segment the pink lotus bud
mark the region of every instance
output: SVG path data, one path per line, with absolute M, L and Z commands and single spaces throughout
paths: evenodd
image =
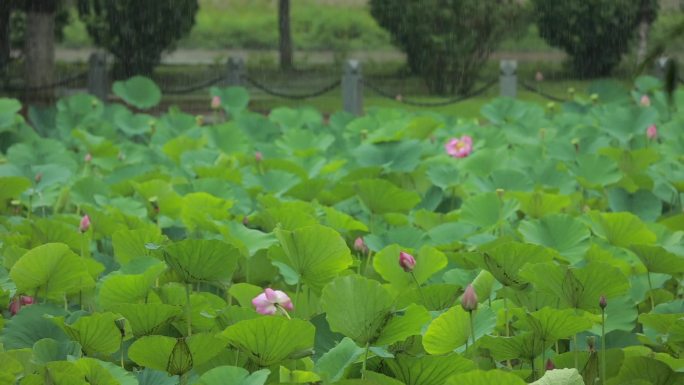
M 555 366 L 552 360 L 550 359 L 548 359 L 546 363 L 546 369 L 547 371 L 556 369 L 555 368 Z
M 92 155 L 89 153 L 87 153 L 84 158 L 84 160 L 86 163 L 90 163 L 92 160 Z
M 368 248 L 364 241 L 362 237 L 357 237 L 354 242 L 354 249 L 359 252 L 364 254 L 368 252 Z
M 448 154 L 453 157 L 458 158 L 464 158 L 468 156 L 472 153 L 472 137 L 465 135 L 460 138 L 453 138 L 446 143 L 445 149 Z
M 649 140 L 653 140 L 657 137 L 658 133 L 657 128 L 655 124 L 652 124 L 647 128 L 646 133 L 647 137 Z
M 252 300 L 252 303 L 258 313 L 265 315 L 274 315 L 278 310 L 279 307 L 287 310 L 293 310 L 293 305 L 288 295 L 282 291 L 278 290 L 274 290 L 267 288 L 260 294 Z
M 22 305 L 30 305 L 34 303 L 34 298 L 30 296 L 26 296 L 22 295 L 21 297 L 20 295 L 20 301 Z
M 21 307 L 26 305 L 30 305 L 34 303 L 34 301 L 33 297 L 21 295 L 22 296 L 15 296 L 12 300 L 9 305 L 9 310 L 11 315 L 13 316 L 17 314 L 21 308 Z
M 641 96 L 640 101 L 640 105 L 644 107 L 648 107 L 651 105 L 651 101 L 649 96 L 646 94 L 645 94 Z
M 263 155 L 260 151 L 256 151 L 254 157 L 256 162 L 261 162 L 263 159 Z
M 478 298 L 474 288 L 470 283 L 466 288 L 463 295 L 461 299 L 461 304 L 464 310 L 471 312 L 477 309 L 478 303 Z
M 406 272 L 412 272 L 416 264 L 416 262 L 415 258 L 411 255 L 405 252 L 401 251 L 399 257 L 399 264 L 403 269 Z
M 535 80 L 538 82 L 542 82 L 544 80 L 544 76 L 542 72 L 541 71 L 537 71 L 535 75 Z
M 35 181 L 35 183 L 40 183 L 42 179 L 43 175 L 40 171 L 39 173 L 36 174 L 34 179 Z
M 607 301 L 605 296 L 603 295 L 601 295 L 599 301 L 599 305 L 603 311 L 607 306 Z
M 91 224 L 90 219 L 88 215 L 84 215 L 81 220 L 80 222 L 79 229 L 82 233 L 87 232 L 90 227 Z
M 220 108 L 221 104 L 221 98 L 218 96 L 214 96 L 211 100 L 211 107 L 212 109 L 216 109 Z

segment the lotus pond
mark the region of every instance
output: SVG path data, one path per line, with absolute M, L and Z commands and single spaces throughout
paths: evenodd
M 53 109 L 22 109 L 17 100 L 0 99 L 0 384 L 103 385 L 251 385 L 274 384 L 446 385 L 667 385 L 684 384 L 684 241 L 684 138 L 681 94 L 670 102 L 655 78 L 641 77 L 630 91 L 608 83 L 596 84 L 592 97 L 576 95 L 572 101 L 544 106 L 510 99 L 494 99 L 481 109 L 481 120 L 462 120 L 433 113 L 376 108 L 359 118 L 342 112 L 325 117 L 313 109 L 277 108 L 266 116 L 248 111 L 249 95 L 241 88 L 213 88 L 213 113 L 205 117 L 192 116 L 175 107 L 155 116 L 145 112 L 159 103 L 160 91 L 150 80 L 138 77 L 113 85 L 119 101 L 106 105 L 89 95 L 78 94 L 60 100 Z

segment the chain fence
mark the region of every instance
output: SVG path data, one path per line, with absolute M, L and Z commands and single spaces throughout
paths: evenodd
M 168 94 L 175 95 L 179 95 L 192 93 L 209 87 L 214 85 L 228 78 L 224 75 L 222 75 L 196 84 L 181 88 L 165 89 L 161 89 L 163 93 Z
M 364 79 L 363 84 L 376 93 L 382 96 L 400 103 L 413 106 L 422 107 L 441 107 L 459 103 L 480 95 L 484 93 L 498 83 L 498 79 L 493 79 L 486 83 L 481 87 L 464 95 L 459 96 L 442 101 L 428 102 L 424 102 L 408 99 L 401 97 L 397 94 L 391 93 L 382 89 L 371 81 Z
M 539 87 L 536 87 L 526 82 L 522 81 L 519 84 L 525 89 L 529 91 L 537 94 L 549 100 L 556 102 L 562 103 L 567 102 L 567 100 L 563 98 L 557 97 L 540 90 Z
M 286 93 L 272 89 L 259 82 L 252 78 L 248 76 L 243 76 L 243 78 L 247 83 L 260 90 L 272 96 L 278 97 L 286 99 L 296 100 L 300 100 L 314 98 L 325 94 L 335 89 L 341 85 L 341 80 L 337 80 L 325 86 L 318 90 L 309 93 L 303 94 L 296 94 Z
M 36 92 L 54 89 L 62 87 L 76 83 L 82 80 L 87 79 L 88 75 L 88 71 L 84 71 L 75 75 L 59 80 L 55 82 L 43 85 L 31 87 L 23 86 L 15 86 L 8 84 L 0 84 L 0 91 L 13 92 Z

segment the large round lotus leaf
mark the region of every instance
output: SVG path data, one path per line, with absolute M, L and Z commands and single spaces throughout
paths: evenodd
M 225 342 L 211 334 L 196 334 L 190 337 L 182 338 L 175 338 L 157 335 L 142 337 L 130 346 L 128 352 L 129 358 L 139 365 L 153 369 L 162 370 L 174 375 L 181 375 L 186 373 L 195 366 L 206 362 L 221 352 L 225 347 Z
M 525 385 L 526 382 L 514 374 L 499 370 L 485 371 L 477 370 L 461 374 L 456 375 L 450 378 L 446 383 L 448 385 L 494 385 L 492 384 L 501 385 Z
M 314 372 L 318 373 L 325 382 L 335 382 L 340 380 L 344 375 L 347 368 L 355 362 L 363 354 L 365 350 L 359 347 L 349 338 L 345 337 L 334 347 L 324 354 L 317 360 L 314 368 Z
M 4 203 L 7 199 L 13 198 L 17 198 L 26 190 L 31 187 L 31 183 L 29 179 L 24 177 L 16 176 L 7 176 L 5 177 L 0 177 L 0 203 Z
M 82 358 L 74 362 L 86 375 L 92 385 L 96 384 L 101 385 L 109 384 L 130 385 L 138 385 L 139 383 L 132 372 L 129 372 L 125 369 L 110 362 L 107 362 L 92 358 Z
M 270 370 L 264 369 L 257 371 L 251 374 L 244 368 L 232 366 L 220 366 L 212 369 L 203 374 L 196 383 L 196 385 L 263 385 L 266 381 L 270 373 Z
M 172 244 L 167 247 L 164 254 L 164 258 L 168 265 L 186 282 L 220 282 L 230 280 L 237 266 L 237 262 L 240 254 L 238 250 L 230 245 L 224 242 L 216 240 L 201 240 L 189 239 Z
M 378 252 L 373 261 L 373 266 L 376 272 L 381 275 L 383 279 L 398 287 L 405 287 L 415 285 L 414 278 L 403 270 L 399 264 L 399 255 L 402 250 L 399 246 L 391 245 Z M 432 276 L 447 266 L 447 257 L 440 251 L 432 247 L 424 246 L 415 254 L 416 265 L 413 271 L 413 275 L 420 285 L 425 282 Z
M 303 227 L 293 231 L 275 230 L 282 249 L 273 249 L 269 256 L 278 263 L 283 264 L 290 268 L 300 277 L 302 281 L 314 289 L 319 290 L 327 283 L 351 265 L 352 261 L 349 249 L 339 233 L 327 227 L 319 225 Z
M 407 212 L 417 205 L 421 200 L 419 195 L 412 191 L 403 190 L 385 179 L 368 179 L 360 181 L 355 184 L 356 191 L 360 199 L 369 210 L 374 213 L 381 214 L 395 212 Z
M 147 109 L 156 106 L 161 100 L 162 95 L 159 88 L 151 79 L 140 76 L 135 76 L 125 81 L 116 81 L 113 85 L 113 92 L 127 103 L 135 107 L 142 109 Z
M 119 349 L 122 338 L 121 333 L 116 323 L 119 316 L 112 313 L 95 313 L 93 315 L 82 317 L 72 324 L 63 326 L 66 334 L 72 339 L 80 343 L 84 351 L 89 355 L 100 353 L 107 354 L 111 354 L 115 352 Z
M 314 344 L 315 327 L 310 322 L 297 319 L 289 320 L 279 316 L 270 316 L 241 321 L 225 329 L 222 335 L 231 344 L 250 356 L 258 365 L 263 367 L 276 364 L 290 358 L 298 358 L 311 354 Z
M 58 243 L 48 243 L 33 249 L 24 254 L 14 265 L 10 271 L 10 276 L 17 286 L 17 290 L 21 293 L 26 293 L 54 299 L 62 300 L 64 294 L 72 294 L 85 289 L 93 287 L 95 283 L 89 273 L 87 265 L 83 259 L 74 253 L 66 244 Z
M 178 316 L 182 313 L 182 309 L 176 306 L 158 303 L 147 303 L 145 304 L 121 304 L 112 306 L 112 310 L 120 314 L 129 321 L 134 335 L 139 336 L 154 334 L 159 329 L 171 321 L 174 317 Z
M 427 352 L 431 354 L 444 354 L 451 353 L 471 339 L 470 314 L 459 305 L 452 308 L 432 321 L 426 331 L 422 341 L 424 347 Z M 475 331 L 475 338 L 478 339 L 493 330 L 496 324 L 496 317 L 492 310 L 486 307 L 480 307 L 477 311 L 473 312 Z
M 519 230 L 527 242 L 545 246 L 555 249 L 562 255 L 567 258 L 572 262 L 578 262 L 586 251 L 589 246 L 589 239 L 591 234 L 588 227 L 581 221 L 567 214 L 551 214 L 543 217 L 537 220 L 527 220 L 520 223 Z
M 22 307 L 18 314 L 7 320 L 4 328 L 2 332 L 2 341 L 5 349 L 10 350 L 15 349 L 32 348 L 37 341 L 44 339 L 51 339 L 60 342 L 67 342 L 68 338 L 62 329 L 50 319 L 44 316 L 48 315 L 57 317 L 66 315 L 65 310 L 50 305 L 36 304 Z
M 472 361 L 459 355 L 433 356 L 414 357 L 406 355 L 399 355 L 395 359 L 386 361 L 389 368 L 393 373 L 395 378 L 402 381 L 405 385 L 443 385 L 450 376 L 474 370 L 478 366 Z

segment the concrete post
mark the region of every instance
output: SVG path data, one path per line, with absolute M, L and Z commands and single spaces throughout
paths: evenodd
M 106 103 L 108 99 L 109 89 L 107 70 L 106 55 L 104 52 L 95 52 L 90 55 L 89 61 L 88 80 L 88 92 L 94 96 L 98 97 L 102 101 Z
M 363 95 L 362 68 L 361 63 L 357 60 L 347 60 L 344 65 L 344 71 L 341 84 L 344 110 L 358 116 L 363 114 Z
M 501 60 L 500 65 L 500 95 L 504 97 L 508 97 L 515 98 L 517 94 L 517 61 L 513 60 Z
M 242 86 L 245 82 L 244 77 L 246 76 L 246 72 L 244 60 L 242 58 L 238 58 L 230 57 L 227 63 L 227 74 L 225 84 L 227 86 Z

